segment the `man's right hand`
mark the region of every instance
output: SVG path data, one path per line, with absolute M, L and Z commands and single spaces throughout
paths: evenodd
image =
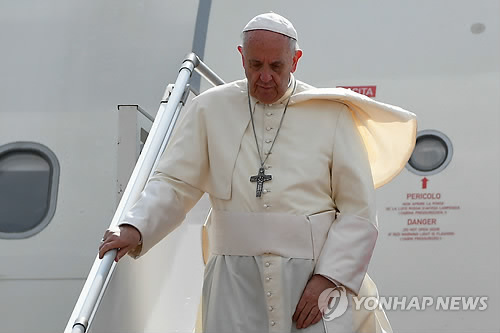
M 110 229 L 106 230 L 101 243 L 99 247 L 99 258 L 102 259 L 105 253 L 113 249 L 118 249 L 117 256 L 116 254 L 115 261 L 117 262 L 125 255 L 130 251 L 134 249 L 138 246 L 141 239 L 141 235 L 139 231 L 134 227 L 130 225 L 124 225 L 119 226 L 115 229 Z

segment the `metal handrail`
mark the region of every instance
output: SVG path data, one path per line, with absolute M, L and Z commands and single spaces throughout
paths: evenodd
M 190 53 L 185 58 L 182 64 L 173 89 L 166 103 L 161 103 L 152 127 L 120 202 L 111 222 L 110 228 L 116 227 L 126 213 L 138 199 L 148 179 L 152 174 L 170 138 L 184 102 L 186 89 L 192 74 L 195 69 L 205 78 L 214 85 L 224 84 L 223 80 L 201 61 L 196 54 Z M 106 253 L 101 261 L 97 256 L 95 260 L 64 332 L 69 333 L 83 333 L 87 332 L 97 311 L 99 305 L 116 266 L 115 258 L 118 251 L 112 250 Z
M 154 122 L 154 117 L 147 112 L 139 106 L 137 106 L 137 110 L 149 120 L 152 122 Z
M 213 85 L 216 86 L 225 84 L 225 82 L 214 72 L 204 63 L 195 55 L 198 60 L 198 64 L 195 66 L 195 70 L 203 77 Z

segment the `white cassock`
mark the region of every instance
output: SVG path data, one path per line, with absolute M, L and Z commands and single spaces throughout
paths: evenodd
M 136 227 L 142 233 L 143 245 L 131 254 L 136 257 L 142 255 L 179 225 L 204 192 L 209 194 L 212 210 L 207 229 L 210 255 L 205 270 L 202 301 L 203 332 L 337 332 L 393 332 L 383 311 L 354 311 L 353 295 L 377 296 L 376 287 L 366 273 L 377 236 L 377 227 L 374 188 L 385 184 L 403 168 L 412 151 L 415 140 L 416 122 L 413 114 L 398 108 L 383 104 L 344 89 L 316 89 L 292 78 L 290 87 L 282 98 L 272 105 L 264 105 L 251 97 L 257 140 L 264 160 L 270 150 L 288 99 L 292 94 L 278 137 L 265 164 L 266 174 L 271 174 L 273 179 L 264 183 L 262 197 L 256 197 L 256 185 L 249 177 L 257 175 L 260 163 L 250 118 L 246 79 L 211 89 L 196 98 L 177 129 L 154 175 L 149 181 L 139 200 L 122 222 Z M 297 330 L 292 322 L 292 316 L 306 284 L 313 274 L 320 274 L 347 287 L 348 309 L 342 316 L 330 321 L 323 320 L 305 329 Z

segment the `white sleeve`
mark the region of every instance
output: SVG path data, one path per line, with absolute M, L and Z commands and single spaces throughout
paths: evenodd
M 197 202 L 204 193 L 191 185 L 158 172 L 151 177 L 137 202 L 126 214 L 120 225 L 128 224 L 133 226 L 139 230 L 142 238 L 142 244 L 129 253 L 132 257 L 137 258 L 143 255 L 176 228 L 183 222 L 187 213 Z
M 332 197 L 339 212 L 337 219 L 333 222 L 315 268 L 315 273 L 323 275 L 347 287 L 357 294 L 364 278 L 371 258 L 378 234 L 376 219 L 376 212 L 374 186 L 367 154 L 365 147 L 350 112 L 346 107 L 339 116 L 335 136 L 333 151 L 331 177 Z
M 145 253 L 182 223 L 187 213 L 203 195 L 209 168 L 206 130 L 203 115 L 195 99 L 189 109 L 176 128 L 165 152 L 162 157 L 154 174 L 148 181 L 138 200 L 131 209 L 127 212 L 120 225 L 126 224 L 131 225 L 138 229 L 142 238 L 142 244 L 129 253 L 132 257 L 137 258 Z

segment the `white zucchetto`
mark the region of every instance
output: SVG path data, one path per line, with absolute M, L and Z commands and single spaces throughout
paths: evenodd
M 250 20 L 244 28 L 242 32 L 245 32 L 255 30 L 266 30 L 282 34 L 296 40 L 298 40 L 297 32 L 290 21 L 282 16 L 272 12 L 268 12 L 270 13 L 261 14 L 257 16 Z

